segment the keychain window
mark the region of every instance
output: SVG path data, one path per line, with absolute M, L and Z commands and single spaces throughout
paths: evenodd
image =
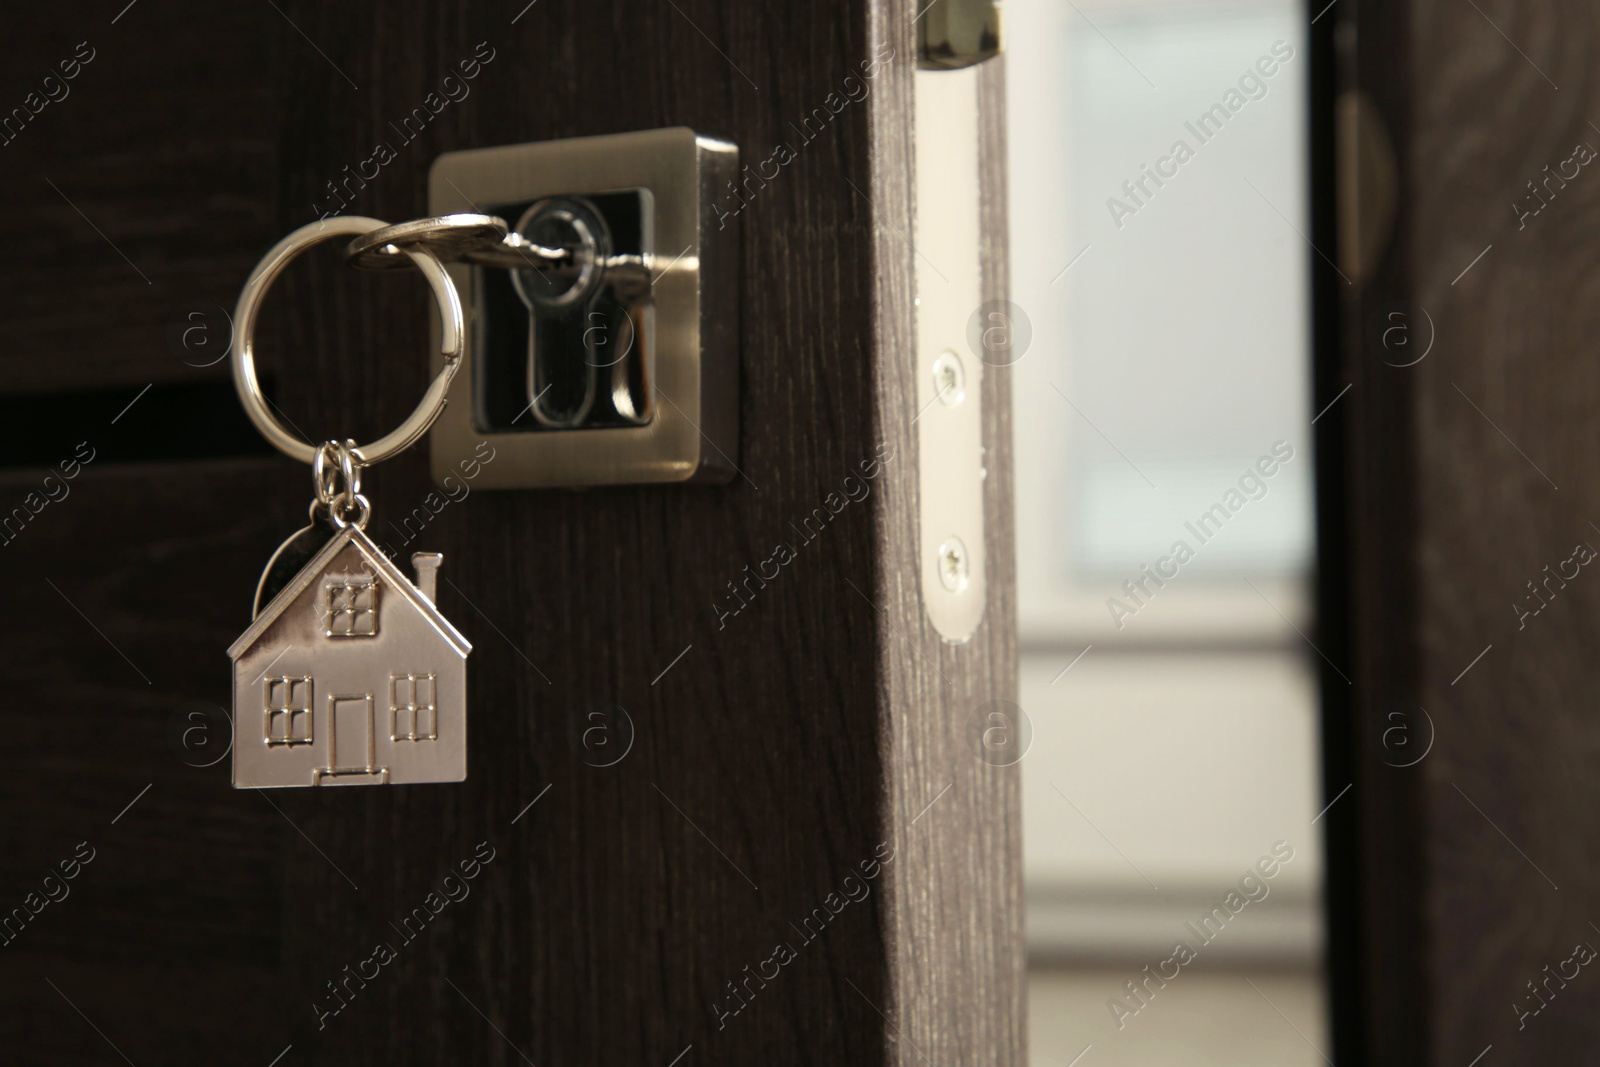
M 376 635 L 376 583 L 370 573 L 329 578 L 325 584 L 328 618 L 327 635 L 331 637 L 370 637 Z
M 434 691 L 435 675 L 431 674 L 397 674 L 391 679 L 392 695 L 391 706 L 392 722 L 391 739 L 397 741 L 429 741 L 437 739 L 437 724 Z
M 311 712 L 311 697 L 312 681 L 311 677 L 277 677 L 266 680 L 266 739 L 269 746 L 287 746 L 308 745 L 313 743 L 313 716 Z

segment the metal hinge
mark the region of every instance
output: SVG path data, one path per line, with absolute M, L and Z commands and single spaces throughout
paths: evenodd
M 1339 220 L 1338 258 L 1344 273 L 1360 288 L 1373 277 L 1392 241 L 1398 201 L 1398 170 L 1392 139 L 1380 109 L 1361 91 L 1342 92 L 1336 103 L 1336 128 L 1338 159 L 1337 181 Z

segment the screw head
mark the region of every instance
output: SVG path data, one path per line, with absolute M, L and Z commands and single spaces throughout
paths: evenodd
M 965 398 L 965 373 L 964 366 L 958 354 L 952 350 L 946 349 L 934 362 L 932 370 L 936 393 L 942 404 L 948 407 L 959 405 Z
M 951 537 L 941 544 L 938 551 L 938 568 L 941 585 L 950 593 L 962 593 L 969 585 L 969 557 L 966 547 L 959 537 Z

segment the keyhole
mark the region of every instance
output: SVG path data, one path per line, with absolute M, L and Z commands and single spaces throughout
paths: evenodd
M 551 428 L 571 428 L 582 424 L 591 414 L 598 392 L 598 371 L 591 351 L 595 340 L 589 315 L 602 283 L 610 242 L 603 220 L 582 203 L 562 198 L 535 202 L 519 219 L 515 228 L 526 242 L 567 253 L 564 263 L 528 267 L 512 271 L 512 286 L 528 311 L 527 384 L 528 409 L 538 423 Z
M 604 221 L 587 206 L 575 200 L 557 198 L 540 201 L 529 207 L 516 223 L 516 230 L 526 242 L 565 253 L 565 262 L 536 266 L 530 255 L 528 268 L 513 271 L 512 281 L 519 297 L 530 310 L 547 309 L 552 311 L 573 308 L 587 302 L 599 287 L 610 243 Z

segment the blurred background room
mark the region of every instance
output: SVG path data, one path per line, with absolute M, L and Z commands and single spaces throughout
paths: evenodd
M 1034 730 L 1023 773 L 1032 1060 L 1033 1064 L 1293 1066 L 1323 1062 L 1329 1050 L 1324 989 L 1315 650 L 1308 641 L 1314 552 L 1310 321 L 1307 133 L 1308 14 L 1289 0 L 1011 0 L 1006 4 L 1013 300 L 1033 339 L 1014 369 L 1022 704 Z

